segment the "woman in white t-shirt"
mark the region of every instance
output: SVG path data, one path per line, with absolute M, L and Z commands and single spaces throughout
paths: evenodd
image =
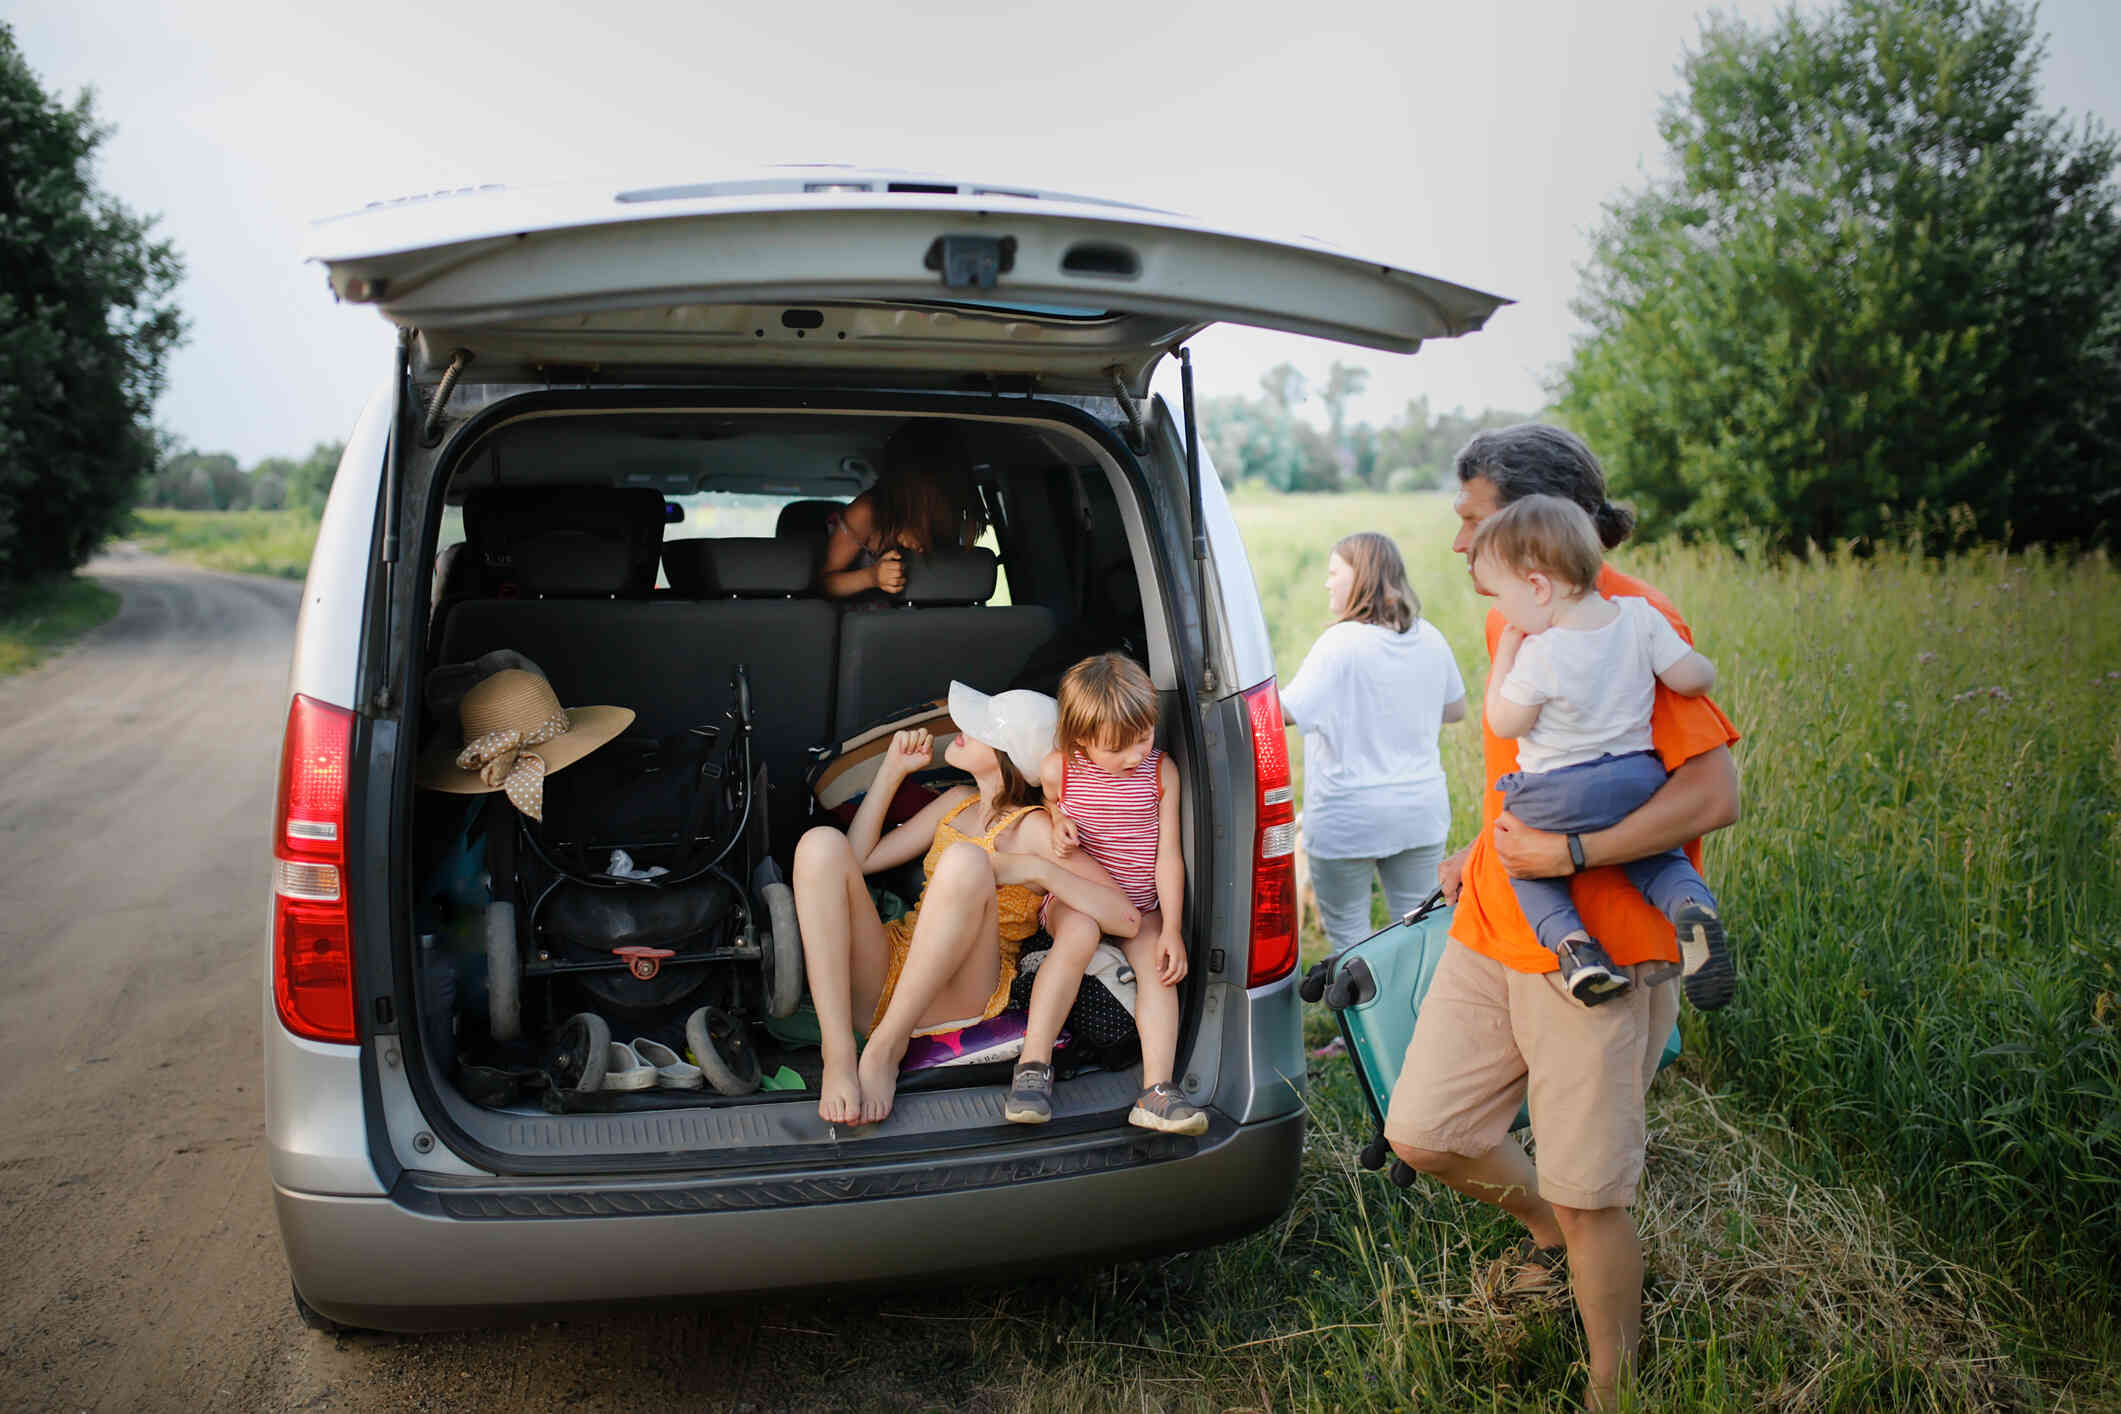
M 1304 836 L 1322 927 L 1335 949 L 1359 940 L 1369 931 L 1372 876 L 1381 876 L 1389 908 L 1396 917 L 1414 909 L 1434 888 L 1450 825 L 1450 805 L 1437 742 L 1441 727 L 1466 715 L 1465 686 L 1449 646 L 1437 628 L 1422 619 L 1396 544 L 1386 535 L 1364 531 L 1339 540 L 1329 556 L 1326 586 L 1333 623 L 1316 641 L 1281 695 L 1285 719 L 1303 731 L 1305 755 Z

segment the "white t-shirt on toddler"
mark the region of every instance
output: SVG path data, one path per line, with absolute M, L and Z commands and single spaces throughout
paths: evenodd
M 1619 614 L 1602 627 L 1585 630 L 1556 626 L 1522 640 L 1513 669 L 1500 688 L 1505 701 L 1542 708 L 1532 730 L 1518 741 L 1518 769 L 1527 773 L 1550 771 L 1600 758 L 1652 749 L 1651 717 L 1657 676 L 1692 651 L 1663 615 L 1643 597 L 1613 598 Z

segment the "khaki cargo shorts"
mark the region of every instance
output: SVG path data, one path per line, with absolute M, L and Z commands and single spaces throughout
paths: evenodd
M 1447 944 L 1421 1008 L 1388 1109 L 1386 1137 L 1403 1146 L 1478 1157 L 1504 1141 L 1521 1102 L 1527 1106 L 1537 1150 L 1540 1195 L 1549 1202 L 1585 1210 L 1631 1205 L 1643 1169 L 1646 1135 L 1644 1097 L 1677 1014 L 1678 985 L 1637 986 L 1625 996 L 1588 1009 L 1568 995 L 1556 973 L 1519 973 L 1453 940 Z

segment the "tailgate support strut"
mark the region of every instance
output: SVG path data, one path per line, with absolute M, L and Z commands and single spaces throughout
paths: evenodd
M 1182 347 L 1177 350 L 1181 378 L 1185 447 L 1197 612 L 1202 634 L 1202 671 L 1204 691 L 1212 693 L 1216 690 L 1216 678 L 1208 653 L 1208 603 L 1206 593 L 1208 545 L 1204 522 L 1200 463 L 1193 377 L 1189 348 Z

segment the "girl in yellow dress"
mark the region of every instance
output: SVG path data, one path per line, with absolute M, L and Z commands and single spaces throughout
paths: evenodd
M 1018 945 L 1038 927 L 1037 915 L 1048 891 L 1099 922 L 1108 935 L 1132 937 L 1140 916 L 1098 863 L 1081 850 L 1058 862 L 1050 857 L 1050 825 L 1032 781 L 1052 746 L 1057 710 L 1051 697 L 1024 690 L 989 696 L 953 682 L 949 708 L 960 733 L 948 741 L 943 760 L 972 776 L 974 784 L 949 790 L 888 834 L 880 834 L 886 807 L 907 775 L 931 764 L 933 742 L 925 729 L 898 732 L 846 833 L 825 825 L 806 832 L 795 853 L 793 886 L 812 1004 L 818 1017 L 824 1066 L 819 1113 L 828 1124 L 869 1124 L 891 1112 L 900 1062 L 913 1036 L 972 1025 L 1002 1010 L 1015 974 Z M 925 888 L 915 911 L 887 926 L 880 920 L 863 876 L 902 864 L 924 853 Z M 867 1040 L 856 1058 L 855 1017 L 866 1020 Z

